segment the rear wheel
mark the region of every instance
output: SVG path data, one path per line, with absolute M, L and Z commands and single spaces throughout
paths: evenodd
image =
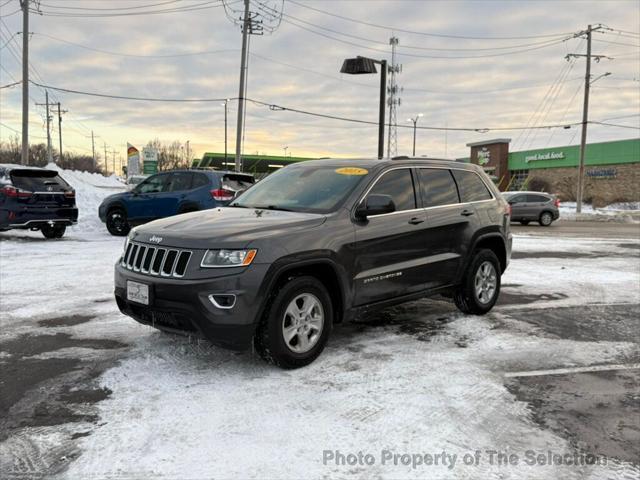
M 121 209 L 113 209 L 108 212 L 106 220 L 106 225 L 108 230 L 111 235 L 118 236 L 124 236 L 128 234 L 130 230 L 130 227 L 127 221 L 126 213 Z
M 542 226 L 549 226 L 551 225 L 553 221 L 553 217 L 551 213 L 549 212 L 542 212 L 539 218 L 539 224 Z
M 66 225 L 57 225 L 46 225 L 41 228 L 41 232 L 45 238 L 51 239 L 58 238 L 62 238 L 66 230 Z
M 528 220 L 522 220 L 520 221 L 521 225 L 525 226 L 529 225 L 530 221 Z
M 282 368 L 291 369 L 308 365 L 318 357 L 326 345 L 333 321 L 333 310 L 331 300 L 325 286 L 314 277 L 305 276 L 291 279 L 276 294 L 270 306 L 263 316 L 255 335 L 254 344 L 256 350 L 263 359 Z
M 454 295 L 454 301 L 459 310 L 465 313 L 480 315 L 484 314 L 491 310 L 495 304 L 498 298 L 500 290 L 501 270 L 499 261 L 494 252 L 488 249 L 482 249 L 477 252 L 468 267 L 463 278 L 462 283 L 458 288 Z

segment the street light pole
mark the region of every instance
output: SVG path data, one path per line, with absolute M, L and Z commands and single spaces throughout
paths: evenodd
M 225 99 L 224 104 L 224 152 L 225 164 L 227 161 L 228 153 L 228 137 L 227 133 L 228 115 L 228 103 L 229 99 Z
M 378 158 L 382 159 L 384 155 L 384 133 L 385 119 L 386 97 L 387 69 L 387 60 L 377 60 L 359 56 L 355 58 L 345 59 L 341 68 L 340 72 L 350 74 L 366 74 L 377 73 L 375 64 L 381 65 L 381 81 L 380 88 L 379 111 L 378 151 Z
M 423 115 L 422 113 L 418 113 L 415 118 L 410 118 L 406 120 L 409 121 L 413 122 L 413 127 L 414 125 L 413 132 L 413 155 L 411 156 L 415 157 L 416 153 L 416 139 L 417 123 L 420 117 L 424 116 Z

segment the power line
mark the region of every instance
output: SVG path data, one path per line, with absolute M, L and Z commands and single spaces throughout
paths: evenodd
M 356 23 L 389 31 L 434 37 L 454 39 L 475 40 L 513 40 L 541 38 L 559 37 L 569 35 L 573 35 L 574 32 L 566 32 L 551 34 L 524 36 L 496 37 L 465 36 L 416 31 L 412 30 L 404 29 L 393 26 L 382 25 L 364 21 L 326 11 L 300 3 L 294 0 L 288 0 L 288 3 L 320 13 L 354 23 Z
M 16 81 L 14 82 L 6 85 L 0 86 L 0 89 L 10 88 L 14 86 L 19 85 L 23 82 L 21 81 Z
M 128 7 L 106 8 L 92 8 L 71 6 L 61 6 L 48 4 L 40 2 L 40 5 L 50 8 L 69 10 L 94 11 L 113 11 L 115 10 L 120 11 L 140 9 L 166 5 L 168 4 L 179 3 L 183 0 L 170 0 L 159 3 L 151 4 L 134 6 Z
M 427 47 L 411 45 L 402 45 L 401 49 L 405 49 L 431 51 L 462 51 L 480 51 L 503 50 L 511 50 L 519 48 L 547 44 L 553 40 L 544 40 L 546 41 L 515 45 L 494 47 L 476 48 L 445 48 Z M 315 28 L 357 40 L 363 41 L 386 46 L 387 42 L 359 36 L 347 33 L 318 25 L 282 12 L 282 16 Z M 268 10 L 275 11 L 258 0 L 253 0 L 254 5 L 256 3 L 261 7 Z M 571 34 L 567 36 L 560 36 L 554 40 L 573 38 Z
M 239 49 L 230 49 L 207 51 L 200 51 L 166 54 L 148 55 L 138 54 L 131 54 L 99 49 L 63 39 L 47 34 L 33 31 L 33 35 L 44 37 L 80 48 L 113 56 L 139 58 L 161 58 L 184 57 L 225 53 L 237 52 Z M 430 89 L 404 87 L 404 91 L 410 91 L 441 94 L 461 95 L 473 95 L 531 88 L 536 88 L 549 85 L 549 83 L 539 83 L 541 84 L 523 85 L 490 90 L 462 91 L 442 91 Z M 337 81 L 350 83 L 356 85 L 371 88 L 377 88 L 379 87 L 345 79 L 314 70 L 290 64 L 252 52 L 248 52 L 250 56 L 272 63 L 284 66 L 289 68 L 314 74 Z M 565 81 L 573 81 L 580 80 L 582 77 L 575 77 Z
M 125 96 L 102 94 L 81 91 L 41 84 L 31 82 L 42 88 L 60 91 L 73 94 L 111 98 L 116 99 L 159 102 L 220 102 L 226 100 L 238 100 L 238 97 L 232 98 L 227 97 L 211 99 L 170 99 L 142 97 Z M 363 124 L 379 125 L 375 122 L 319 113 L 292 107 L 287 107 L 273 103 L 269 103 L 258 100 L 247 98 L 246 100 L 257 105 L 268 107 L 273 111 L 286 111 L 318 117 Z M 532 127 L 481 127 L 477 128 L 465 127 L 443 127 L 421 126 L 418 129 L 430 130 L 469 131 L 484 133 L 491 131 L 523 130 L 530 128 L 540 129 L 561 128 L 565 128 L 568 126 L 579 125 L 579 123 L 544 125 Z M 410 126 L 398 125 L 398 128 L 414 128 Z
M 623 128 L 629 129 L 640 130 L 640 127 L 630 126 L 617 124 L 613 124 L 604 122 L 592 121 L 587 122 L 589 123 L 599 125 L 614 127 Z
M 239 49 L 228 49 L 205 51 L 201 51 L 167 54 L 133 54 L 110 51 L 96 48 L 73 42 L 47 34 L 38 32 L 33 32 L 33 35 L 45 37 L 55 41 L 61 42 L 70 45 L 87 50 L 99 53 L 115 56 L 137 58 L 162 58 L 185 57 L 203 55 L 209 55 L 232 52 L 237 52 Z
M 221 7 L 224 5 L 218 0 L 210 0 L 185 7 L 137 12 L 111 13 L 69 13 L 55 12 L 44 10 L 29 10 L 44 16 L 56 17 L 79 18 L 99 18 L 122 17 L 138 16 L 171 13 L 177 13 L 198 11 Z M 238 0 L 232 3 L 237 3 Z
M 94 92 L 89 92 L 76 90 L 48 85 L 41 84 L 31 80 L 32 84 L 45 89 L 51 89 L 56 91 L 97 97 L 116 99 L 141 101 L 158 102 L 174 102 L 185 103 L 192 102 L 190 103 L 199 102 L 220 102 L 230 97 L 218 98 L 186 99 L 166 98 L 143 97 L 139 97 L 119 95 L 105 94 Z
M 557 40 L 551 40 L 543 45 L 514 51 L 470 56 L 444 56 L 417 54 L 402 52 L 398 52 L 398 55 L 415 58 L 442 59 L 464 59 L 485 58 L 498 57 L 523 53 L 549 47 L 560 44 L 572 37 L 570 36 Z M 307 27 L 289 19 L 283 18 L 283 21 L 298 28 L 309 32 L 341 43 L 360 48 L 381 53 L 388 54 L 387 50 L 367 46 L 347 40 L 336 37 Z M 262 11 L 264 11 L 261 7 L 257 7 Z

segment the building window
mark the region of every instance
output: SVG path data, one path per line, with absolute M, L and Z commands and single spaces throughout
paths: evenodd
M 511 171 L 511 175 L 510 184 L 508 190 L 512 191 L 516 191 L 521 190 L 526 187 L 527 179 L 529 175 L 529 169 L 525 170 L 517 170 Z

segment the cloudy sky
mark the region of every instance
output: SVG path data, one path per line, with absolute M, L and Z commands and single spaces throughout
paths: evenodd
M 418 126 L 480 129 L 580 122 L 585 59 L 565 60 L 567 53 L 586 53 L 586 41 L 572 36 L 593 23 L 607 26 L 594 34 L 593 53 L 613 57 L 593 64 L 594 77 L 611 72 L 592 86 L 590 119 L 621 125 L 640 127 L 640 2 L 636 0 L 558 1 L 284 0 L 252 0 L 252 9 L 273 32 L 250 38 L 248 97 L 262 102 L 322 114 L 377 122 L 378 75 L 350 76 L 339 73 L 343 58 L 359 55 L 391 59 L 390 36 L 399 38 L 398 61 L 403 66 L 397 82 L 403 89 L 397 123 L 403 127 L 412 126 L 406 119 L 422 112 Z M 240 1 L 227 0 L 226 13 L 220 0 L 35 0 L 43 14 L 31 14 L 30 60 L 33 80 L 55 87 L 110 95 L 168 99 L 219 99 L 237 97 L 241 39 L 239 27 L 231 21 L 239 16 Z M 190 141 L 195 155 L 224 149 L 224 109 L 220 101 L 178 103 L 110 99 L 50 90 L 51 97 L 66 109 L 63 126 L 65 148 L 86 153 L 91 151 L 90 130 L 94 130 L 99 153 L 105 144 L 124 156 L 127 141 L 141 147 L 150 139 Z M 377 127 L 299 114 L 248 103 L 244 153 L 282 154 L 286 145 L 294 156 L 375 156 Z M 469 155 L 465 143 L 499 137 L 512 138 L 511 150 L 579 143 L 579 128 L 551 130 L 495 131 L 418 130 L 417 155 L 457 157 Z M 21 18 L 18 0 L 0 0 L 0 87 L 20 80 Z M 0 90 L 0 139 L 6 140 L 20 130 L 21 88 L 17 86 Z M 34 142 L 45 137 L 44 109 L 33 104 L 44 101 L 44 89 L 31 86 L 30 127 Z M 591 124 L 589 142 L 638 137 L 638 130 Z M 398 128 L 398 154 L 411 154 L 412 128 Z M 234 150 L 237 102 L 229 102 L 229 152 Z M 284 11 L 280 23 L 273 11 Z

